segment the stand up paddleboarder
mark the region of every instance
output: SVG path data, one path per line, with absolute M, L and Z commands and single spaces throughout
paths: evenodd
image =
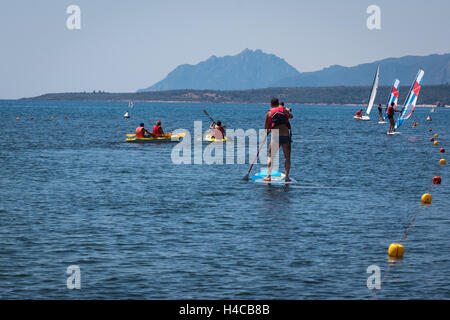
M 273 135 L 269 148 L 267 170 L 267 177 L 263 178 L 266 182 L 271 180 L 272 163 L 272 159 L 276 154 L 280 146 L 282 147 L 285 158 L 285 182 L 291 181 L 289 175 L 291 164 L 290 158 L 291 150 L 291 136 L 290 131 L 291 127 L 289 121 L 293 116 L 290 109 L 280 105 L 279 101 L 276 97 L 271 100 L 271 109 L 267 113 L 265 119 L 265 124 L 264 128 L 268 130 L 267 135 L 273 130 L 279 130 L 279 135 L 278 148 L 274 147 L 276 142 Z

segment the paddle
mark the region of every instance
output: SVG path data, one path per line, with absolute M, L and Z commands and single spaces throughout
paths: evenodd
M 205 109 L 202 110 L 203 112 L 211 121 L 215 123 L 215 121 L 208 113 Z
M 217 123 L 215 121 L 208 113 L 204 108 L 202 111 L 213 123 Z M 226 128 L 226 126 L 222 126 L 222 128 Z
M 249 175 L 257 159 L 262 148 L 263 147 L 268 135 L 268 132 L 267 132 L 261 145 L 259 149 L 255 158 L 254 159 L 252 164 L 251 164 L 250 168 L 247 173 L 243 178 L 243 180 L 247 180 L 249 179 Z

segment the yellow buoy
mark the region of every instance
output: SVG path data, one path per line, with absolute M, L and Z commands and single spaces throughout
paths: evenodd
M 394 243 L 389 246 L 388 253 L 389 257 L 400 258 L 402 258 L 404 254 L 404 246 L 400 244 Z
M 438 136 L 438 134 L 433 134 L 435 135 L 433 136 L 437 138 Z
M 446 164 L 446 160 L 444 159 L 440 159 L 439 164 L 441 165 L 445 165 Z
M 52 120 L 55 119 L 53 115 L 51 118 Z
M 438 145 L 440 143 L 438 141 L 434 141 L 434 145 Z
M 16 120 L 20 120 L 20 118 L 18 117 L 16 117 Z
M 427 193 L 423 195 L 421 199 L 422 204 L 431 204 L 432 200 L 432 196 L 429 194 Z

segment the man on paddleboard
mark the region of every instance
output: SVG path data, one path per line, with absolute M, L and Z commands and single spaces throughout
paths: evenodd
M 383 122 L 384 120 L 382 112 L 383 108 L 381 104 L 379 104 L 378 107 L 379 114 L 380 120 L 380 122 Z
M 271 180 L 272 163 L 272 157 L 276 155 L 280 146 L 282 147 L 285 158 L 285 181 L 287 182 L 291 181 L 289 174 L 291 163 L 290 159 L 291 147 L 291 136 L 290 131 L 291 127 L 289 121 L 293 116 L 290 109 L 279 104 L 279 100 L 276 98 L 271 99 L 271 109 L 267 113 L 265 119 L 265 124 L 264 128 L 266 129 L 268 135 L 273 130 L 278 130 L 279 141 L 278 142 L 278 148 L 275 149 L 275 143 L 273 134 L 269 148 L 267 177 L 263 178 L 266 182 Z
M 395 110 L 395 104 L 393 101 L 389 107 L 388 106 L 387 112 L 387 116 L 389 120 L 390 124 L 389 133 L 393 133 L 395 131 L 394 126 L 395 128 L 394 118 L 395 112 L 397 112 L 401 113 L 402 111 Z
M 139 127 L 135 129 L 136 138 L 146 138 L 145 133 L 149 134 L 148 135 L 148 137 L 152 137 L 153 135 L 152 133 L 144 128 L 144 123 L 140 123 Z

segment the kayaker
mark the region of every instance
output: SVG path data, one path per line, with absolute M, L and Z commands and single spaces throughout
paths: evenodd
M 277 98 L 273 98 L 271 101 L 271 109 L 266 113 L 264 129 L 266 129 L 268 134 L 274 129 L 278 129 L 279 136 L 278 147 L 282 147 L 285 158 L 285 182 L 291 181 L 289 175 L 291 164 L 290 158 L 291 150 L 291 135 L 290 131 L 291 127 L 289 121 L 293 116 L 290 109 L 282 106 Z M 272 151 L 272 146 L 275 142 L 272 135 L 272 138 L 269 148 L 267 169 L 268 173 L 264 180 L 269 182 L 271 179 L 272 163 L 272 159 L 278 151 L 278 149 Z
M 164 135 L 164 132 L 161 126 L 161 122 L 159 119 L 156 123 L 156 124 L 153 128 L 153 135 L 159 137 Z
M 361 109 L 357 111 L 355 115 L 355 116 L 359 118 L 363 116 L 362 115 L 363 110 Z
M 379 114 L 380 118 L 380 122 L 383 122 L 384 120 L 382 112 L 383 108 L 381 104 L 379 104 L 378 107 Z
M 139 127 L 135 129 L 136 138 L 144 138 L 150 137 L 154 135 L 149 131 L 145 129 L 144 124 L 145 123 L 140 123 Z M 146 137 L 145 135 L 146 132 L 149 135 Z
M 222 128 L 222 124 L 220 120 L 219 121 L 218 119 L 217 124 L 214 120 L 210 126 L 211 127 L 209 128 L 213 130 L 212 135 L 216 139 L 220 139 L 220 140 L 224 139 L 225 135 L 225 130 L 223 126 Z
M 393 101 L 389 107 L 388 106 L 387 112 L 387 116 L 389 120 L 390 124 L 389 133 L 393 133 L 395 131 L 394 126 L 395 128 L 394 120 L 394 116 L 396 111 L 397 112 L 401 113 L 402 111 L 395 110 L 395 104 Z

